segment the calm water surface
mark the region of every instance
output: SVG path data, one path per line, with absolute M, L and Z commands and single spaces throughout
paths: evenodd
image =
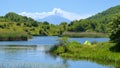
M 54 36 L 34 36 L 33 38 L 27 41 L 4 41 L 0 42 L 0 45 L 53 45 L 57 43 L 57 39 L 60 37 Z M 110 40 L 107 38 L 71 38 L 69 39 L 70 41 L 75 40 L 81 43 L 85 43 L 83 42 L 87 40 L 91 42 L 97 41 L 95 42 L 104 42 Z
M 114 68 L 114 66 L 106 65 L 97 64 L 97 63 L 84 60 L 75 60 L 77 61 L 71 60 L 65 60 L 59 57 L 57 57 L 53 56 L 48 53 L 44 52 L 47 50 L 53 45 L 57 43 L 57 41 L 55 41 L 59 38 L 56 36 L 34 36 L 33 38 L 27 41 L 8 41 L 0 42 L 0 68 Z M 69 39 L 70 41 L 75 40 L 81 43 L 82 43 L 86 40 L 87 40 L 91 42 L 95 41 L 98 42 L 102 42 L 110 40 L 107 38 L 71 38 Z

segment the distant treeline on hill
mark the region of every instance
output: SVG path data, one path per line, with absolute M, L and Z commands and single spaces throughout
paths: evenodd
M 117 6 L 113 7 L 112 7 L 108 9 L 107 10 L 97 14 L 88 18 L 79 20 L 71 21 L 72 22 L 68 24 L 67 22 L 60 22 L 62 23 L 58 25 L 50 24 L 50 23 L 46 21 L 44 22 L 40 22 L 36 21 L 33 19 L 29 17 L 19 15 L 13 12 L 10 12 L 5 15 L 6 16 L 1 16 L 0 19 L 0 30 L 2 34 L 2 31 L 7 32 L 7 31 L 16 32 L 16 31 L 19 32 L 18 34 L 25 32 L 23 33 L 30 35 L 34 36 L 32 35 L 48 36 L 56 36 L 61 35 L 65 32 L 93 32 L 104 33 L 108 33 L 108 26 L 109 22 L 111 22 L 113 18 L 114 18 L 116 14 L 120 14 L 120 5 Z

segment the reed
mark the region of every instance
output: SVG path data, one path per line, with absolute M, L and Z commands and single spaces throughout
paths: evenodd
M 32 37 L 25 32 L 19 31 L 0 31 L 0 41 L 18 41 L 25 40 L 25 41 L 29 39 L 30 38 Z
M 65 37 L 63 36 L 68 37 L 83 37 L 96 38 L 102 38 L 100 37 L 104 38 L 102 37 L 108 37 L 108 34 L 103 33 L 91 32 L 66 32 L 61 35 L 61 36 Z

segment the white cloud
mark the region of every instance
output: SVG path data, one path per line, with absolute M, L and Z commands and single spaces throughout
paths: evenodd
M 63 10 L 59 8 L 55 8 L 50 12 L 37 12 L 33 13 L 27 12 L 18 13 L 21 15 L 33 18 L 34 19 L 41 19 L 51 15 L 58 15 L 62 17 L 66 18 L 72 21 L 73 20 L 77 20 L 86 18 L 90 16 L 89 14 L 81 15 L 69 12 Z

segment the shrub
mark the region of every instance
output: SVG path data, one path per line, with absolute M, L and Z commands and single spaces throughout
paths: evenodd
M 67 37 L 62 37 L 57 40 L 58 42 L 57 46 L 58 45 L 62 45 L 63 46 L 67 45 L 68 41 L 69 42 Z

